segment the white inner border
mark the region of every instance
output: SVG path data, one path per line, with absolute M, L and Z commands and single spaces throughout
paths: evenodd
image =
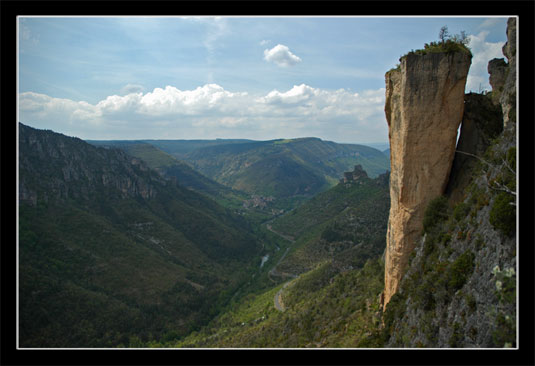
M 519 254 L 518 236 L 519 230 L 519 201 L 520 187 L 518 179 L 519 153 L 518 139 L 519 135 L 519 118 L 517 112 L 516 121 L 516 143 L 517 147 L 516 164 L 516 178 L 517 182 L 516 211 L 517 218 L 516 223 L 516 284 L 517 288 L 516 295 L 516 330 L 517 346 L 513 348 L 20 348 L 19 343 L 19 229 L 19 106 L 19 49 L 20 19 L 25 18 L 182 18 L 182 16 L 60 16 L 30 16 L 18 15 L 16 23 L 16 88 L 17 92 L 16 103 L 16 185 L 16 200 L 17 204 L 16 211 L 16 324 L 16 350 L 23 350 L 146 350 L 216 350 L 220 349 L 237 350 L 346 350 L 451 350 L 518 350 L 520 345 L 519 334 L 519 266 L 518 262 Z M 224 18 L 347 18 L 512 18 L 516 18 L 517 33 L 516 38 L 516 88 L 517 92 L 516 99 L 516 110 L 519 110 L 518 90 L 519 76 L 519 17 L 515 15 L 485 16 L 363 16 L 333 16 L 220 16 Z M 217 16 L 199 16 L 205 18 L 211 18 Z

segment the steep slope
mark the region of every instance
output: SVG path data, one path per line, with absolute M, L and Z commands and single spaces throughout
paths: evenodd
M 345 174 L 345 178 L 335 187 L 316 196 L 291 212 L 274 220 L 271 225 L 273 230 L 287 236 L 294 237 L 296 241 L 288 255 L 278 266 L 277 270 L 281 272 L 299 274 L 310 270 L 322 262 L 332 262 L 334 266 L 340 269 L 348 269 L 362 266 L 367 259 L 382 254 L 385 246 L 385 238 L 389 204 L 388 185 L 388 173 L 374 179 L 369 178 L 360 166 L 356 166 L 354 171 Z
M 294 348 L 343 347 L 347 348 L 362 347 L 375 347 L 378 343 L 376 330 L 381 321 L 379 295 L 383 287 L 384 263 L 378 258 L 372 260 L 368 260 L 362 268 L 340 272 L 335 270 L 327 263 L 301 276 L 283 291 L 285 312 L 275 310 L 273 297 L 284 285 L 277 286 L 268 291 L 256 294 L 252 294 L 200 330 L 177 342 L 159 342 L 151 345 L 163 347 L 199 347 L 212 348 L 216 347 L 251 348 Z
M 494 162 L 490 165 L 481 162 L 472 172 L 475 177 L 465 192 L 465 199 L 453 207 L 446 197 L 432 201 L 426 212 L 428 222 L 425 235 L 415 249 L 412 261 L 401 283 L 399 294 L 394 295 L 390 304 L 386 308 L 386 326 L 391 336 L 387 345 L 395 347 L 510 347 L 516 345 L 516 278 L 517 274 L 516 223 L 516 207 L 510 204 L 515 202 L 515 196 L 498 189 L 498 182 L 514 191 L 516 186 L 514 170 L 516 150 L 508 146 L 511 136 L 502 135 L 498 143 L 491 146 L 485 156 Z
M 496 95 L 516 96 L 516 84 L 513 79 L 501 90 L 493 90 L 490 95 L 470 96 L 465 117 L 470 127 L 462 130 L 457 151 L 466 151 L 467 147 L 473 149 L 473 155 L 456 154 L 456 160 L 472 158 L 475 162 L 458 164 L 468 170 L 462 174 L 453 170 L 449 183 L 450 189 L 445 196 L 432 200 L 426 209 L 423 224 L 423 235 L 419 236 L 406 273 L 402 278 L 399 289 L 385 309 L 385 346 L 393 347 L 515 347 L 517 343 L 516 327 L 517 321 L 516 279 L 518 275 L 517 224 L 516 170 L 517 166 L 515 100 L 507 97 L 505 108 L 496 101 Z M 515 18 L 508 20 L 508 45 L 516 39 Z M 501 126 L 496 124 L 493 102 L 501 107 Z M 515 55 L 507 54 L 507 44 L 503 51 L 511 62 Z M 479 111 L 481 117 L 474 119 L 474 111 Z M 514 68 L 514 61 L 505 66 Z M 470 177 L 468 184 L 463 181 L 465 177 Z M 472 141 L 475 145 L 467 146 L 467 141 Z M 489 135 L 494 137 L 489 143 Z
M 119 150 L 98 148 L 79 140 L 48 131 L 38 130 L 19 124 L 19 203 L 20 343 L 22 347 L 83 347 L 131 345 L 138 339 L 146 341 L 152 337 L 173 337 L 187 333 L 213 316 L 221 305 L 245 279 L 250 278 L 249 269 L 255 269 L 261 246 L 244 221 L 213 201 L 164 178 L 140 161 Z
M 230 207 L 236 209 L 241 207 L 245 201 L 251 198 L 247 194 L 232 189 L 216 182 L 206 177 L 193 169 L 186 163 L 177 159 L 147 142 L 135 141 L 95 141 L 87 141 L 96 146 L 111 147 L 115 147 L 123 150 L 130 155 L 138 158 L 142 160 L 152 169 L 157 171 L 167 178 L 175 178 L 177 183 L 184 187 L 205 195 L 226 207 Z

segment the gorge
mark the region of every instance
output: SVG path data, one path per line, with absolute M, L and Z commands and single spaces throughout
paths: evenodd
M 24 347 L 235 348 L 499 348 L 517 346 L 517 253 L 516 48 L 516 21 L 511 17 L 506 31 L 508 40 L 502 51 L 507 60 L 495 59 L 488 63 L 492 92 L 464 94 L 473 54 L 461 41 L 433 42 L 400 58 L 400 65 L 386 73 L 385 113 L 390 141 L 389 158 L 379 150 L 355 144 L 340 144 L 315 138 L 278 139 L 266 141 L 239 140 L 83 140 L 18 124 L 19 152 L 20 345 Z

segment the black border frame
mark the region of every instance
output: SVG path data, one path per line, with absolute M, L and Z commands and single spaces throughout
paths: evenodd
M 1 342 L 0 363 L 4 365 L 82 365 L 103 364 L 136 365 L 226 364 L 231 365 L 254 364 L 287 364 L 316 365 L 320 364 L 429 365 L 471 364 L 480 365 L 535 365 L 535 358 L 533 350 L 534 313 L 533 228 L 534 186 L 533 175 L 534 104 L 533 94 L 534 76 L 533 46 L 535 3 L 529 0 L 521 1 L 343 1 L 246 2 L 202 1 L 193 2 L 171 1 L 79 1 L 19 1 L 0 1 L 1 13 L 1 82 L 2 124 L 1 165 L 5 180 L 0 179 L 2 190 L 2 207 L 1 284 Z M 17 15 L 271 15 L 275 16 L 296 15 L 394 15 L 398 16 L 425 15 L 507 15 L 519 17 L 519 102 L 518 120 L 520 124 L 519 145 L 520 158 L 519 185 L 521 195 L 519 245 L 522 257 L 518 257 L 520 272 L 520 324 L 519 349 L 515 350 L 315 350 L 220 350 L 17 350 L 15 342 L 15 251 L 14 243 L 16 228 L 15 142 L 16 124 L 16 19 Z

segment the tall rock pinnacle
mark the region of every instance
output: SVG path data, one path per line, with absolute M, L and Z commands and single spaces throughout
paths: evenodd
M 386 94 L 385 113 L 389 128 L 391 170 L 390 181 L 391 204 L 387 235 L 387 245 L 385 259 L 385 277 L 384 306 L 388 303 L 397 290 L 412 250 L 421 234 L 424 212 L 429 202 L 444 192 L 448 179 L 455 151 L 457 131 L 463 117 L 465 85 L 472 55 L 467 51 L 459 51 L 452 52 L 424 53 L 410 53 L 401 59 L 400 67 L 386 73 Z

